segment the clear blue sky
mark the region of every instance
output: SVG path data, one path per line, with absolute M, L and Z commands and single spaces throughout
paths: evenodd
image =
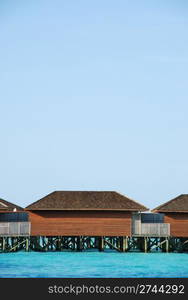
M 40 198 L 54 190 L 116 190 L 152 208 L 182 193 L 188 193 L 188 1 L 184 0 L 141 0 L 128 1 L 124 0 L 95 0 L 91 1 L 81 0 L 43 0 L 21 1 L 0 0 L 0 178 L 0 197 L 24 206 Z

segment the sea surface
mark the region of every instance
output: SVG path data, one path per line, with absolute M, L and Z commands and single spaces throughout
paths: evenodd
M 62 278 L 86 278 L 90 277 L 99 278 L 127 278 L 125 277 L 134 278 L 145 278 L 149 277 L 160 278 L 176 277 L 180 278 L 184 277 L 188 278 L 188 254 L 182 253 L 129 253 L 105 252 L 99 252 L 49 252 L 45 253 L 37 252 L 23 252 L 0 254 L 0 277 L 5 278 L 25 277 L 38 278 L 44 278 L 48 277 L 55 278 L 59 277 Z

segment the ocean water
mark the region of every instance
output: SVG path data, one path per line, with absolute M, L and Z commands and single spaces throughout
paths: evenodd
M 143 278 L 152 277 L 157 278 L 180 277 L 188 277 L 188 254 L 182 253 L 129 253 L 105 252 L 99 252 L 48 252 L 44 253 L 38 252 L 23 252 L 0 254 L 0 277 L 4 278 L 11 277 L 9 278 L 21 277 L 44 278 L 48 277 L 55 278 L 59 277 L 62 278 L 85 278 L 89 277 L 112 278 L 124 278 L 128 277 L 133 278 L 139 277 Z

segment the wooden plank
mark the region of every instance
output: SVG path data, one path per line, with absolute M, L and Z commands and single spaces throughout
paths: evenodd
M 165 213 L 165 223 L 169 223 L 170 224 L 170 228 L 171 236 L 178 237 L 188 237 L 188 213 Z
M 67 212 L 57 211 L 45 211 L 39 212 L 29 212 L 29 219 L 31 222 L 31 235 L 33 236 L 37 235 L 46 236 L 86 236 L 131 236 L 131 213 L 127 212 L 90 212 L 87 211 L 83 212 L 77 211 L 73 212 L 65 211 Z

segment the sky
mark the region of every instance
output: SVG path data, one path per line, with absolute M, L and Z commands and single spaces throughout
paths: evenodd
M 145 205 L 151 209 L 183 193 L 188 193 L 188 13 L 188 0 L 135 0 L 131 1 L 121 0 L 52 0 L 40 0 L 26 1 L 0 0 L 0 197 L 24 207 L 55 190 L 115 190 Z

